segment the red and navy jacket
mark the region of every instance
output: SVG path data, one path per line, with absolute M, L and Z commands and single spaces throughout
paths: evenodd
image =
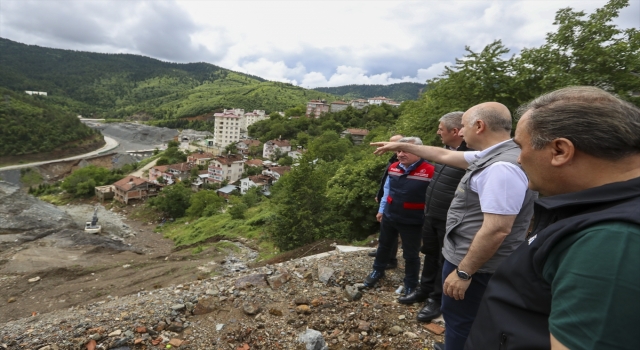
M 396 162 L 390 165 L 388 170 L 389 188 L 389 193 L 387 199 L 387 203 L 384 208 L 384 215 L 388 218 L 397 222 L 410 225 L 422 225 L 424 217 L 425 199 L 426 190 L 434 174 L 434 166 L 420 159 L 408 173 L 399 166 L 400 162 Z

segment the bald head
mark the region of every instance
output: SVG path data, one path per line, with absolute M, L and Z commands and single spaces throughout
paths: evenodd
M 398 135 L 400 134 L 392 136 L 389 140 L 391 142 L 397 142 L 403 138 L 403 135 Z
M 500 133 L 507 132 L 505 133 L 510 133 L 512 128 L 512 119 L 511 114 L 507 107 L 500 103 L 496 102 L 488 102 L 479 104 L 471 108 L 465 112 L 465 116 L 470 125 L 473 124 L 479 120 L 482 120 L 490 131 Z

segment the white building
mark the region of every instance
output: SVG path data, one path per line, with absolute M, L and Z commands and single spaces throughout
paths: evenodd
M 349 104 L 353 107 L 357 109 L 363 109 L 363 108 L 368 106 L 369 104 L 370 103 L 366 100 L 362 99 L 354 99 L 356 100 L 351 100 Z
M 367 102 L 371 105 L 380 105 L 384 103 L 396 107 L 400 105 L 400 104 L 392 100 L 385 97 L 379 96 L 381 97 L 377 97 L 369 98 Z
M 276 154 L 278 150 L 280 154 L 284 155 L 291 151 L 291 146 L 289 140 L 271 140 L 266 142 L 263 146 L 263 157 L 269 159 Z
M 241 136 L 242 118 L 244 111 L 243 109 L 233 109 L 229 110 L 225 109 L 222 113 L 214 113 L 215 120 L 214 123 L 214 147 L 221 149 L 232 143 L 239 141 Z
M 291 170 L 291 166 L 274 166 L 262 171 L 262 175 L 266 175 L 272 177 L 273 179 L 273 183 L 277 182 L 280 178 L 283 175 Z
M 232 143 L 236 143 L 241 139 L 247 137 L 247 127 L 260 120 L 265 120 L 267 117 L 264 110 L 255 110 L 246 114 L 243 109 L 224 109 L 223 113 L 215 113 L 214 132 L 214 138 L 212 146 L 221 149 Z
M 226 180 L 230 183 L 232 183 L 240 179 L 244 170 L 244 165 L 245 161 L 242 155 L 236 154 L 229 154 L 231 155 L 218 156 L 211 159 L 208 168 L 209 182 L 213 182 L 220 183 Z
M 271 185 L 273 181 L 272 177 L 264 175 L 257 175 L 253 176 L 250 176 L 246 178 L 241 179 L 240 192 L 244 195 L 252 187 L 260 187 L 263 192 L 269 190 Z

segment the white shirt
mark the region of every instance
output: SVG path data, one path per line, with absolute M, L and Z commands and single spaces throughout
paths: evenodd
M 528 178 L 524 172 L 520 167 L 508 162 L 496 162 L 483 170 L 479 173 L 474 174 L 469 181 L 470 189 L 479 194 L 481 209 L 483 213 L 502 215 L 517 215 L 522 207 L 528 185 Z M 474 151 L 464 152 L 464 157 L 467 162 L 471 163 L 482 157 L 495 148 L 508 140 L 492 146 L 482 151 Z

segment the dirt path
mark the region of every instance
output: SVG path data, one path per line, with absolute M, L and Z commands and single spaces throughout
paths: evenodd
M 175 252 L 173 242 L 154 232 L 155 223 L 145 223 L 127 219 L 124 215 L 99 208 L 99 223 L 103 225 L 103 238 L 123 241 L 129 250 L 119 250 L 90 245 L 69 246 L 63 238 L 55 234 L 5 250 L 0 253 L 0 323 L 30 316 L 34 312 L 38 314 L 103 300 L 106 296 L 118 297 L 177 284 L 191 282 L 218 274 L 225 274 L 224 261 L 249 260 L 251 252 L 242 246 L 235 252 L 210 249 L 195 255 L 189 250 Z M 93 206 L 88 204 L 61 207 L 80 224 L 90 218 L 93 212 Z M 87 235 L 79 228 L 74 235 Z M 34 278 L 39 278 L 38 282 L 28 282 Z

